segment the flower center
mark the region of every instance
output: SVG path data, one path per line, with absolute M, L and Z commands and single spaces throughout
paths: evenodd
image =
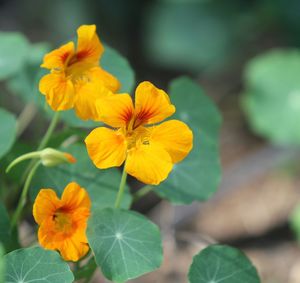
M 139 145 L 149 145 L 150 143 L 150 130 L 142 126 L 130 131 L 127 130 L 125 134 L 127 143 L 127 150 L 130 150 L 137 147 Z
M 55 225 L 56 230 L 60 232 L 67 233 L 71 232 L 71 231 L 73 227 L 73 223 L 72 218 L 70 214 L 62 211 L 61 210 L 57 210 L 54 215 L 53 218 Z

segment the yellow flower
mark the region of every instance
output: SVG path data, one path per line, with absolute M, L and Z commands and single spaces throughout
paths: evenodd
M 99 61 L 104 49 L 96 33 L 96 25 L 81 25 L 77 31 L 78 36 L 77 49 L 75 50 L 74 42 L 69 42 L 57 49 L 45 55 L 43 62 L 42 67 L 51 70 L 51 73 L 46 75 L 40 80 L 39 87 L 41 93 L 46 96 L 47 102 L 54 111 L 66 110 L 74 108 L 78 116 L 83 120 L 92 119 L 96 119 L 95 101 L 100 97 L 112 94 L 109 92 L 115 92 L 119 89 L 120 85 L 118 80 L 99 66 Z
M 171 103 L 168 96 L 164 91 L 157 88 L 149 82 L 143 82 L 137 87 L 135 97 L 135 108 L 131 98 L 128 94 L 121 94 L 115 95 L 99 100 L 97 104 L 101 121 L 107 124 L 113 128 L 100 127 L 93 130 L 85 140 L 89 156 L 97 167 L 103 169 L 115 166 L 120 166 L 126 159 L 125 166 L 126 172 L 147 184 L 157 184 L 166 179 L 174 164 L 184 159 L 192 148 L 193 134 L 186 124 L 177 120 L 170 120 L 155 126 L 153 124 L 157 123 L 172 115 L 175 111 L 175 107 Z
M 87 253 L 89 249 L 86 234 L 87 221 L 90 214 L 90 209 L 91 203 L 88 195 L 86 191 L 74 182 L 72 182 L 66 186 L 60 200 L 53 189 L 41 189 L 35 200 L 33 207 L 33 214 L 35 221 L 39 224 L 38 237 L 39 242 L 44 248 L 52 250 L 58 250 L 66 261 L 77 261 Z

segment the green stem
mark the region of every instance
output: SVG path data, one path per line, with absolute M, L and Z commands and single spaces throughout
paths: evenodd
M 47 145 L 56 127 L 59 120 L 59 112 L 55 112 L 55 113 L 46 132 L 37 149 L 37 151 L 39 151 L 45 148 Z M 31 169 L 33 166 L 35 161 L 33 159 L 29 164 L 25 170 L 23 175 L 21 179 L 22 183 L 21 181 L 22 184 L 28 173 Z
M 13 215 L 11 223 L 11 228 L 13 229 L 17 224 L 19 220 L 22 210 L 24 207 L 25 206 L 28 192 L 33 177 L 37 169 L 40 164 L 40 162 L 36 162 L 31 169 L 26 179 L 18 204 L 14 214 Z
M 59 112 L 55 112 L 55 113 L 49 126 L 46 133 L 45 134 L 39 145 L 39 147 L 37 149 L 38 151 L 44 149 L 47 145 L 51 136 L 53 133 L 59 120 Z
M 125 170 L 125 164 L 123 170 L 123 171 L 120 183 L 119 189 L 115 203 L 115 208 L 120 208 L 120 206 L 123 196 L 125 190 L 125 186 L 127 177 L 127 174 Z
M 136 202 L 137 201 L 141 198 L 148 194 L 150 192 L 154 190 L 154 187 L 149 185 L 146 185 L 135 193 L 133 195 L 132 203 Z

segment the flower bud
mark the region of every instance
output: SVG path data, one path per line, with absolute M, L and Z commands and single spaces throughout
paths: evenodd
M 6 170 L 7 174 L 12 167 L 13 167 L 17 164 L 25 160 L 32 159 L 40 159 L 40 161 L 43 165 L 47 167 L 51 167 L 59 165 L 65 163 L 74 163 L 77 161 L 76 160 L 71 154 L 59 151 L 52 148 L 47 148 L 40 151 L 31 152 L 23 155 L 17 158 L 9 164 L 9 165 Z
M 48 167 L 52 167 L 65 163 L 74 163 L 77 161 L 76 160 L 71 154 L 63 152 L 51 148 L 47 148 L 41 151 L 40 152 L 40 156 L 41 162 L 44 166 Z

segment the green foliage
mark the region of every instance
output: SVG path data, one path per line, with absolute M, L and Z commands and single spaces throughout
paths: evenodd
M 4 259 L 4 252 L 5 254 L 3 246 L 2 246 L 0 242 L 0 283 L 4 283 L 4 279 L 6 266 Z
M 8 214 L 5 207 L 1 202 L 0 204 L 0 244 L 1 242 L 4 246 L 7 245 L 10 241 L 11 234 L 10 227 L 10 222 Z
M 4 257 L 6 264 L 5 282 L 18 283 L 22 282 L 23 283 L 35 282 L 38 283 L 48 282 L 55 283 L 70 283 L 74 281 L 74 277 L 67 263 L 62 260 L 57 252 L 53 251 L 45 250 L 38 247 L 34 247 L 32 248 L 22 249 L 16 250 L 8 254 Z
M 15 140 L 17 129 L 17 122 L 14 116 L 10 113 L 5 110 L 0 108 L 0 119 L 1 123 L 0 128 L 0 138 L 1 136 L 0 143 L 0 158 L 2 157 L 9 151 L 13 144 Z
M 26 38 L 22 34 L 15 32 L 0 32 L 0 43 L 1 41 L 0 48 L 0 81 L 8 78 L 17 72 L 21 69 L 26 60 L 27 53 L 29 48 L 29 44 Z
M 291 215 L 290 218 L 290 224 L 297 238 L 298 242 L 300 242 L 300 205 L 298 205 L 294 210 Z
M 174 203 L 181 204 L 187 204 L 197 200 L 207 200 L 216 190 L 220 181 L 221 172 L 219 156 L 219 142 L 218 138 L 221 121 L 221 117 L 219 112 L 212 101 L 204 94 L 202 89 L 194 82 L 187 78 L 183 77 L 173 81 L 170 86 L 170 94 L 172 102 L 176 107 L 176 113 L 173 117 L 182 120 L 190 126 L 194 135 L 193 149 L 185 160 L 175 165 L 173 170 L 167 180 L 160 185 L 155 192 Z
M 94 253 L 97 263 L 101 268 L 103 273 L 106 277 L 114 282 L 124 282 L 156 269 L 161 265 L 162 259 L 162 251 L 160 233 L 158 227 L 152 223 L 143 216 L 131 211 L 112 209 L 105 209 L 94 212 L 89 221 L 87 234 L 90 246 Z
M 120 93 L 131 93 L 135 84 L 135 74 L 127 59 L 114 49 L 106 45 L 104 53 L 100 63 L 104 70 L 105 70 L 114 75 L 120 81 L 121 85 Z
M 188 275 L 190 283 L 257 283 L 261 283 L 255 268 L 246 256 L 239 250 L 228 246 L 220 245 L 211 245 L 203 250 L 197 255 L 193 259 Z
M 225 6 L 221 12 L 211 6 L 211 1 L 160 1 L 155 5 L 153 5 L 146 19 L 146 38 L 145 46 L 151 59 L 162 66 L 167 66 L 180 69 L 184 68 L 193 71 L 198 71 L 205 67 L 214 68 L 222 66 L 234 51 L 235 47 L 231 43 L 238 38 L 235 37 L 236 27 L 229 20 L 234 15 L 229 15 L 222 13 L 226 10 Z
M 76 159 L 78 161 L 74 164 L 68 164 L 50 168 L 41 166 L 38 170 L 31 185 L 31 197 L 33 200 L 41 188 L 51 188 L 57 191 L 59 195 L 61 194 L 67 184 L 74 181 L 87 190 L 89 195 L 92 200 L 92 208 L 97 209 L 107 207 L 113 207 L 116 197 L 121 177 L 120 172 L 115 168 L 104 170 L 97 169 L 92 163 L 86 152 L 86 148 L 82 145 L 73 145 L 62 150 L 72 154 Z M 131 197 L 127 186 L 121 207 L 125 208 L 129 208 L 131 201 Z
M 300 133 L 299 129 L 300 113 L 300 81 L 299 77 L 300 71 L 300 52 L 297 50 L 275 50 L 259 56 L 251 60 L 247 65 L 245 71 L 245 91 L 242 97 L 242 104 L 251 126 L 256 133 L 268 139 L 275 144 L 286 145 L 300 145 Z

